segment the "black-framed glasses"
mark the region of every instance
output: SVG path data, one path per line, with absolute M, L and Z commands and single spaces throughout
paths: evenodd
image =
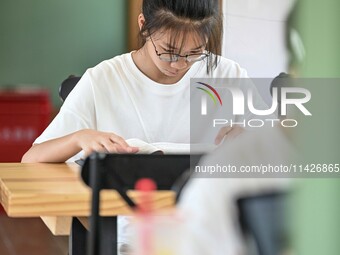
M 180 59 L 178 58 L 185 58 L 186 61 L 190 63 L 191 63 L 203 60 L 204 59 L 210 55 L 205 51 L 201 53 L 195 54 L 182 55 L 173 53 L 159 53 L 157 50 L 156 46 L 153 41 L 152 37 L 150 36 L 151 41 L 154 47 L 156 55 L 158 56 L 160 60 L 167 62 L 176 62 Z

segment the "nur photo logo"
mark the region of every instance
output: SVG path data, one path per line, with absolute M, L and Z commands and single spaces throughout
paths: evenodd
M 217 106 L 217 101 L 218 99 L 219 103 L 221 107 L 223 105 L 222 100 L 219 94 L 216 90 L 216 89 L 211 86 L 211 85 L 201 82 L 196 82 L 201 85 L 203 86 L 199 87 L 195 87 L 200 90 L 201 90 L 205 93 L 202 97 L 201 106 L 201 114 L 203 115 L 207 115 L 207 96 L 209 96 L 212 100 L 215 106 L 216 104 Z
M 276 122 L 284 127 L 296 127 L 299 121 L 295 118 L 289 118 L 287 108 L 291 109 L 303 116 L 312 116 L 312 114 L 307 108 L 307 104 L 311 99 L 311 94 L 309 90 L 302 87 L 288 86 L 273 88 L 271 97 L 264 103 L 256 88 L 250 79 L 219 79 L 221 80 L 204 81 L 194 81 L 195 88 L 203 92 L 198 95 L 200 110 L 200 116 L 205 117 L 205 120 L 208 115 L 212 118 L 212 126 L 215 127 L 227 125 L 231 126 L 235 125 L 239 125 L 243 127 L 262 127 L 269 124 L 273 128 Z M 265 86 L 264 82 L 259 85 Z

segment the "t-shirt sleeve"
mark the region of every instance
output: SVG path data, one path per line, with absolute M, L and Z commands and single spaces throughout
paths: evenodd
M 251 91 L 252 99 L 252 104 L 255 110 L 266 110 L 270 108 L 265 102 L 262 97 L 254 83 L 254 81 L 248 76 L 247 71 L 243 68 L 237 63 L 230 60 L 222 59 L 221 70 L 223 74 L 221 77 L 231 78 L 230 82 L 233 84 L 230 86 L 234 86 L 241 90 L 243 94 L 245 102 L 244 109 L 244 114 L 235 116 L 235 123 L 245 123 L 246 130 L 251 128 L 247 124 L 248 120 L 257 119 L 263 120 L 268 119 L 276 119 L 275 114 L 265 115 L 257 115 L 253 113 L 249 110 L 248 103 L 249 98 L 248 96 L 248 92 Z
M 267 110 L 270 108 L 263 99 L 253 81 L 249 78 L 245 79 L 242 79 L 241 84 L 242 82 L 241 88 L 245 96 L 246 100 L 245 114 L 242 118 L 248 121 L 252 119 L 258 119 L 262 120 L 269 119 L 276 119 L 276 117 L 274 113 L 273 114 L 265 115 L 258 115 L 253 113 L 254 110 Z M 249 108 L 250 104 L 254 109 L 252 112 Z M 251 94 L 247 93 L 251 91 Z M 251 103 L 248 101 L 251 100 Z
M 248 91 L 251 91 L 252 106 L 257 110 L 265 110 L 269 109 L 269 107 L 265 102 L 259 92 L 253 81 L 248 75 L 246 70 L 241 67 L 236 63 L 234 63 L 236 66 L 236 77 L 238 77 L 239 78 L 240 88 L 242 90 L 246 100 L 245 110 L 245 114 L 242 117 L 243 120 L 248 121 L 252 119 L 276 119 L 276 118 L 275 114 L 265 115 L 256 115 L 250 111 L 248 106 L 248 102 L 250 98 L 248 96 Z
M 83 129 L 96 129 L 95 105 L 94 100 L 94 96 L 93 89 L 90 75 L 88 70 L 67 97 L 58 114 L 49 125 L 43 132 L 34 142 L 34 144 L 38 144 L 46 141 L 64 136 Z

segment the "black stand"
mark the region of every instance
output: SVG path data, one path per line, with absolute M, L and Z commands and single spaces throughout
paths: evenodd
M 100 217 L 101 234 L 102 233 L 100 240 L 101 254 L 117 254 L 117 217 Z M 77 218 L 73 218 L 71 232 L 69 238 L 69 255 L 82 255 L 86 254 L 87 250 L 88 239 L 89 233 L 87 230 Z
M 159 190 L 170 190 L 172 186 L 175 182 L 186 170 L 190 169 L 190 163 L 196 163 L 202 155 L 166 155 L 106 154 L 95 153 L 86 159 L 82 168 L 82 177 L 85 183 L 92 188 L 92 201 L 90 221 L 90 231 L 88 232 L 87 239 L 85 238 L 87 231 L 76 218 L 72 224 L 72 233 L 70 239 L 70 255 L 110 255 L 117 254 L 117 217 L 100 217 L 100 191 L 103 189 L 115 189 L 127 204 L 133 209 L 136 205 L 127 194 L 127 190 L 134 188 L 135 182 L 141 178 L 151 178 L 156 182 Z

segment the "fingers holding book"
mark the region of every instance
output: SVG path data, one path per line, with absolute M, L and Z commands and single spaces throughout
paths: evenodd
M 89 129 L 78 131 L 75 138 L 79 147 L 84 151 L 84 156 L 89 156 L 92 152 L 115 153 L 136 153 L 139 151 L 138 147 L 131 146 L 121 137 L 113 133 L 105 132 L 98 131 Z

